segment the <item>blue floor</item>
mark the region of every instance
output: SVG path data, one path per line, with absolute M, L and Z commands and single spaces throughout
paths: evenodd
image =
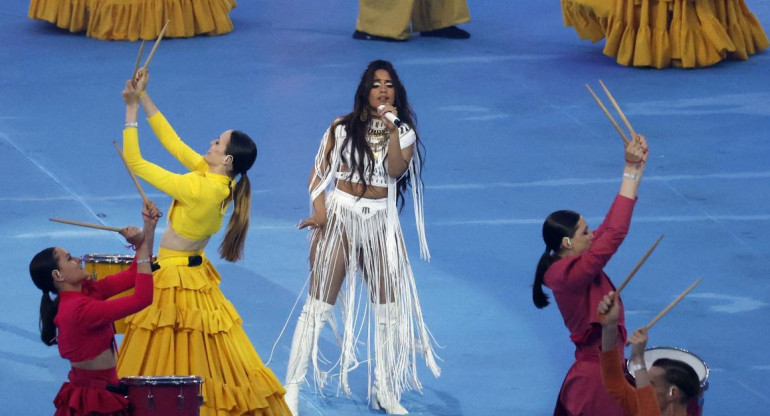
M 623 68 L 601 53 L 602 45 L 579 40 L 572 29 L 562 26 L 559 2 L 470 0 L 472 22 L 463 26 L 474 35 L 467 42 L 415 37 L 406 44 L 352 41 L 357 9 L 351 1 L 247 1 L 231 12 L 235 30 L 226 36 L 165 40 L 152 61 L 150 89 L 158 106 L 193 147 L 205 151 L 210 140 L 227 128 L 242 129 L 257 139 L 261 155 L 250 175 L 253 186 L 252 222 L 244 260 L 233 265 L 217 259 L 223 290 L 242 315 L 247 333 L 266 362 L 306 278 L 307 237 L 293 226 L 308 213 L 306 179 L 321 135 L 333 118 L 349 111 L 359 76 L 370 59 L 391 59 L 406 85 L 426 148 L 426 221 L 433 262 L 419 261 L 410 207 L 403 218 L 427 323 L 442 346 L 442 377 L 434 380 L 423 366 L 424 394 L 405 393 L 402 404 L 417 415 L 549 415 L 574 351 L 555 305 L 539 311 L 530 302 L 530 284 L 543 244 L 539 233 L 543 218 L 553 210 L 568 208 L 580 211 L 592 226 L 598 225 L 618 188 L 623 161 L 621 141 L 583 86 L 601 79 L 611 88 L 638 132 L 649 138 L 651 154 L 629 236 L 606 270 L 619 283 L 661 233 L 666 236 L 624 293 L 629 330 L 643 325 L 699 276 L 704 282 L 651 330 L 650 344 L 685 348 L 699 355 L 711 368 L 704 415 L 766 415 L 770 402 L 769 308 L 770 290 L 770 176 L 768 52 L 698 70 L 651 70 Z M 26 18 L 27 1 L 17 0 L 0 4 L 0 69 L 0 165 L 9 169 L 0 187 L 0 260 L 5 266 L 6 290 L 0 292 L 0 394 L 4 414 L 40 415 L 53 413 L 51 401 L 66 376 L 68 364 L 40 342 L 37 327 L 40 294 L 28 278 L 28 261 L 37 250 L 56 244 L 76 253 L 128 253 L 120 240 L 110 233 L 51 223 L 49 216 L 119 226 L 138 223 L 139 198 L 111 143 L 120 138 L 125 112 L 119 93 L 133 66 L 139 43 L 98 41 Z M 365 373 L 353 373 L 353 398 L 336 397 L 332 388 L 323 399 L 305 388 L 299 404 L 304 415 L 374 415 L 366 404 Z M 156 143 L 146 122 L 139 125 L 144 155 L 164 166 L 179 167 Z M 284 375 L 290 340 L 286 334 L 276 344 L 270 366 L 281 379 Z M 746 0 L 766 29 L 770 28 L 770 2 Z M 148 186 L 149 195 L 165 207 L 170 200 Z M 329 332 L 322 340 L 327 348 L 335 341 Z

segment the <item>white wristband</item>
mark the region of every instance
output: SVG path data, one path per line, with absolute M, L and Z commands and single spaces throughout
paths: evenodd
M 628 368 L 630 373 L 633 374 L 638 371 L 642 370 L 646 370 L 646 365 L 643 363 L 631 363 Z
M 125 124 L 125 128 L 131 128 L 129 127 L 137 128 L 138 126 L 138 122 L 126 122 Z
M 637 176 L 636 174 L 624 172 L 622 176 L 623 176 L 624 179 L 637 180 Z
M 149 258 L 145 258 L 137 259 L 136 262 L 138 264 L 150 263 L 151 262 L 151 258 L 147 257 Z

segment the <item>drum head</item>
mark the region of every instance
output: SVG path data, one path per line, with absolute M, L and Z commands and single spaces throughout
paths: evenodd
M 705 362 L 696 355 L 684 349 L 668 347 L 653 347 L 645 350 L 644 358 L 648 369 L 650 368 L 657 359 L 664 358 L 681 361 L 687 364 L 694 369 L 700 379 L 701 388 L 705 390 L 708 383 L 709 369 Z
M 183 385 L 202 384 L 203 382 L 202 378 L 197 376 L 133 376 L 129 377 L 121 378 L 121 382 L 129 386 L 140 386 L 149 385 L 153 386 L 174 385 Z

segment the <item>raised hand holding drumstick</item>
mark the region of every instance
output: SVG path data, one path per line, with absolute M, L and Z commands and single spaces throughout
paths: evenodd
M 637 197 L 638 188 L 642 178 L 649 151 L 646 139 L 642 135 L 634 134 L 630 143 L 625 148 L 625 159 L 626 163 L 623 172 L 623 178 L 619 193 L 626 197 L 634 199 Z
M 617 348 L 618 328 L 617 324 L 620 306 L 617 300 L 616 292 L 610 292 L 600 301 L 597 307 L 597 312 L 602 325 L 602 351 L 611 351 Z M 650 384 L 649 377 L 645 364 L 644 357 L 644 353 L 648 339 L 646 327 L 641 327 L 633 332 L 628 341 L 631 346 L 631 357 L 633 376 L 636 378 L 637 388 L 641 388 Z

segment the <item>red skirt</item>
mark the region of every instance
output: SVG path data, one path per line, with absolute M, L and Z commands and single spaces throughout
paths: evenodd
M 115 368 L 100 370 L 85 370 L 72 368 L 68 376 L 69 381 L 63 384 L 53 402 L 56 408 L 55 416 L 128 416 L 128 401 L 124 396 L 107 390 L 107 385 L 118 385 L 119 382 Z
M 554 416 L 628 416 L 625 411 L 604 388 L 601 377 L 601 369 L 597 354 L 578 351 L 576 355 L 576 360 L 568 372 L 563 383 L 554 412 Z

